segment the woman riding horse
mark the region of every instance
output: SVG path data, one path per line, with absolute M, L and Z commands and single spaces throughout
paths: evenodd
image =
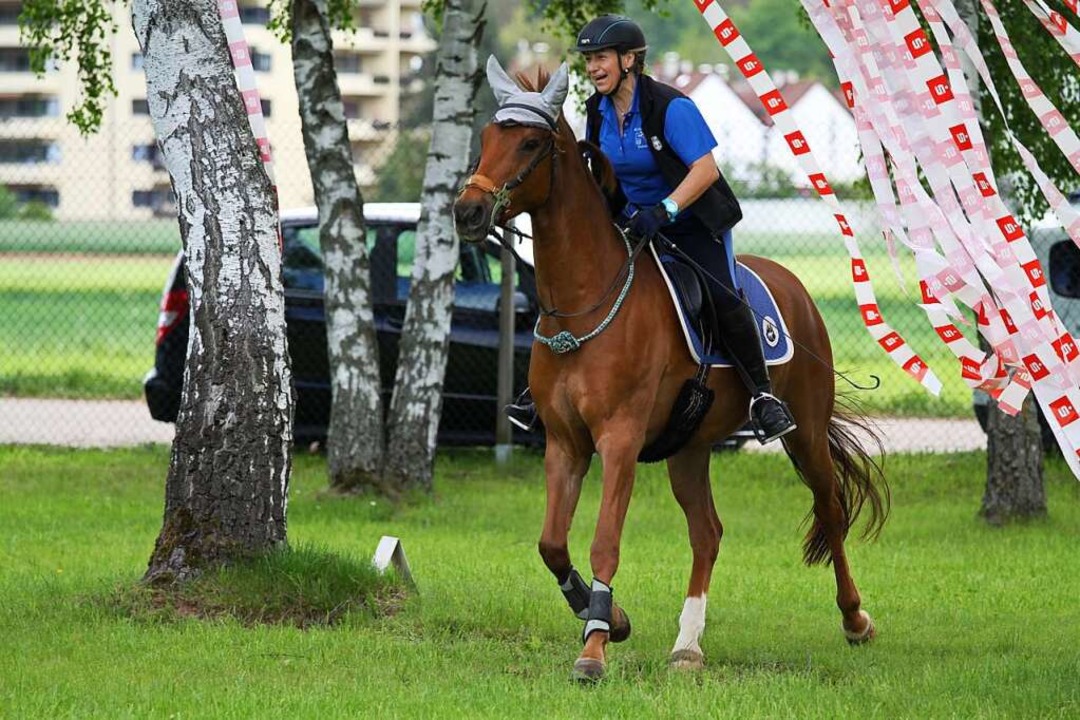
M 643 74 L 647 45 L 642 29 L 627 17 L 605 14 L 588 23 L 578 35 L 576 49 L 584 55 L 587 73 L 596 90 L 587 102 L 587 140 L 599 146 L 614 169 L 622 194 L 621 223 L 636 237 L 651 241 L 660 231 L 709 273 L 712 298 L 717 311 L 719 337 L 751 394 L 749 416 L 760 441 L 765 445 L 795 429 L 796 425 L 785 405 L 774 397 L 753 311 L 743 300 L 736 281 L 732 229 L 742 216 L 737 200 L 716 165 L 711 151 L 718 145 L 696 105 L 682 93 Z M 535 421 L 535 407 L 526 393 L 505 410 L 518 427 L 530 429 Z
M 584 648 L 574 664 L 574 677 L 591 681 L 604 676 L 607 643 L 625 640 L 631 632 L 627 615 L 613 602 L 612 581 L 618 568 L 621 539 L 639 455 L 664 434 L 683 388 L 701 369 L 691 358 L 665 282 L 653 258 L 635 252 L 628 237 L 610 221 L 606 199 L 582 154 L 589 144 L 579 145 L 560 111 L 569 87 L 565 63 L 549 81 L 542 75 L 536 89 L 521 90 L 493 57 L 488 60 L 488 78 L 500 107 L 481 135 L 481 157 L 454 205 L 455 226 L 462 241 L 482 242 L 493 228 L 526 211 L 532 215 L 534 268 L 541 309 L 528 375 L 546 435 L 545 464 L 547 503 L 539 551 L 575 615 L 584 621 Z M 791 360 L 774 368 L 772 381 L 788 402 L 799 425 L 782 439 L 796 470 L 813 492 L 813 523 L 804 540 L 803 555 L 807 564 L 832 562 L 843 631 L 850 643 L 866 642 L 875 634 L 851 576 L 844 549 L 845 536 L 865 505 L 870 514 L 866 535 L 876 534 L 887 516 L 888 494 L 879 470 L 848 428 L 856 418 L 835 411 L 830 344 L 824 324 L 806 290 L 794 275 L 770 260 L 746 256 L 739 259 L 768 285 L 795 347 Z M 712 445 L 746 423 L 749 392 L 731 368 L 713 368 L 706 374 L 711 403 L 696 430 L 666 459 L 672 490 L 687 519 L 693 562 L 671 661 L 675 667 L 701 668 L 706 599 L 723 529 L 712 499 L 709 470 Z M 587 584 L 572 564 L 567 538 L 584 477 L 595 454 L 603 464 L 602 496 L 590 557 L 593 580 Z M 600 176 L 609 190 L 613 188 L 612 172 L 598 153 Z

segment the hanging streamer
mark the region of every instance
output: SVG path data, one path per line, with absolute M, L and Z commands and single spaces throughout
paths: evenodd
M 987 389 L 1007 412 L 1018 412 L 1027 394 L 1033 390 L 1075 475 L 1080 476 L 1080 368 L 1078 347 L 1052 310 L 1043 270 L 1019 223 L 1012 217 L 999 196 L 971 94 L 960 69 L 959 54 L 942 27 L 938 7 L 950 18 L 956 14 L 948 0 L 919 2 L 940 46 L 940 63 L 908 0 L 802 0 L 817 30 L 828 44 L 856 123 L 891 254 L 894 239 L 913 250 L 925 310 L 938 335 L 960 362 L 961 376 L 972 386 Z M 907 344 L 882 321 L 853 232 L 781 96 L 730 19 L 713 0 L 694 0 L 697 8 L 760 98 L 821 197 L 834 209 L 851 258 L 856 294 L 866 327 L 892 357 Z M 981 0 L 1024 96 L 1056 141 L 1080 172 L 1080 142 L 1068 124 L 1023 69 L 990 0 Z M 1026 149 L 1012 138 L 1075 240 L 1075 213 Z M 957 301 L 977 311 L 977 327 L 995 351 L 988 356 L 964 337 L 952 320 L 963 317 Z M 1056 17 L 1049 16 L 1064 39 L 1071 36 Z M 979 53 L 954 27 L 969 55 Z M 932 375 L 920 367 L 922 383 Z
M 1053 312 L 1041 267 L 1023 231 L 999 197 L 970 93 L 960 70 L 959 57 L 940 21 L 939 8 L 949 21 L 958 14 L 947 1 L 921 0 L 921 6 L 939 45 L 940 63 L 907 0 L 888 0 L 884 5 L 872 0 L 801 0 L 817 30 L 828 45 L 854 113 L 868 171 L 885 228 L 914 252 L 927 315 L 942 341 L 960 360 L 962 377 L 973 386 L 988 389 L 1006 411 L 1017 412 L 1028 392 L 1033 389 L 1075 474 L 1080 475 L 1080 422 L 1076 342 L 1059 324 Z M 1073 152 L 1075 134 L 1022 68 L 999 21 L 994 30 L 1027 99 L 1067 156 Z M 956 300 L 978 311 L 977 330 L 988 339 L 995 353 L 987 357 L 966 340 L 951 321 Z M 1053 205 L 1059 205 L 1065 226 L 1075 235 L 1075 213 L 1022 145 L 1016 144 Z M 981 71 L 986 67 L 972 40 L 954 27 L 953 31 Z M 920 169 L 933 195 L 925 191 L 916 171 Z M 981 0 L 989 13 L 996 14 L 989 0 Z
M 276 211 L 278 200 L 278 193 L 271 153 L 271 148 L 256 82 L 256 78 L 251 59 L 250 50 L 245 38 L 237 0 L 219 0 L 218 7 L 234 69 L 237 85 L 244 103 L 249 123 L 259 151 L 261 161 L 270 180 Z M 278 228 L 279 246 L 282 242 L 280 223 Z
M 799 129 L 783 97 L 758 59 L 725 12 L 715 0 L 694 0 L 696 6 L 720 43 L 752 87 L 776 126 L 781 131 L 793 154 L 818 194 L 832 209 L 850 258 L 853 286 L 864 326 L 892 360 L 908 374 L 935 395 L 940 392 L 941 382 L 923 360 L 911 347 L 886 321 L 879 308 L 868 271 L 853 229 L 803 134 Z
M 1070 25 L 1067 19 L 1061 14 L 1049 9 L 1042 0 L 1024 0 L 1025 4 L 1032 13 L 1070 56 L 1076 64 L 1080 67 L 1080 31 Z M 1076 8 L 1072 7 L 1075 13 Z

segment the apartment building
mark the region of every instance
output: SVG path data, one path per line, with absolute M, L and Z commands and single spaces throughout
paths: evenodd
M 148 113 L 142 55 L 131 27 L 128 4 L 116 3 L 117 33 L 111 41 L 117 96 L 108 103 L 101 131 L 85 139 L 64 117 L 78 99 L 77 69 L 71 64 L 51 69 L 41 78 L 30 71 L 28 51 L 20 45 L 17 19 L 22 3 L 0 0 L 0 180 L 22 201 L 36 200 L 48 204 L 59 220 L 134 220 L 172 213 L 172 192 L 161 160 Z M 354 34 L 335 34 L 335 58 L 358 178 L 364 187 L 373 183 L 381 147 L 390 140 L 398 121 L 402 95 L 418 90 L 436 44 L 425 29 L 420 0 L 359 0 Z M 304 154 L 290 52 L 265 26 L 270 14 L 264 2 L 241 0 L 241 14 L 268 126 L 282 207 L 312 204 L 312 189 Z

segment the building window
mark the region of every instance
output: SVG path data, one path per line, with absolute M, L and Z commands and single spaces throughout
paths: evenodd
M 267 25 L 270 19 L 269 8 L 265 7 L 246 5 L 242 5 L 239 9 L 239 13 L 242 23 L 246 24 Z
M 148 103 L 147 99 L 134 99 L 132 102 L 132 114 L 137 116 L 142 115 L 149 115 Z
M 131 69 L 135 71 L 140 71 L 144 69 L 144 55 L 140 52 L 134 52 L 131 56 Z
M 164 159 L 159 147 L 156 143 L 150 143 L 146 144 L 138 144 L 132 146 L 132 160 L 136 162 L 144 162 L 149 163 L 156 169 L 164 169 Z
M 264 53 L 254 49 L 251 49 L 250 54 L 252 65 L 254 70 L 260 72 L 270 72 L 272 65 L 272 56 L 268 53 Z
M 358 74 L 362 72 L 362 61 L 361 56 L 357 53 L 336 53 L 334 59 L 334 67 L 338 73 L 351 74 Z
M 23 48 L 9 48 L 0 48 L 0 72 L 30 72 L 30 61 L 29 52 Z
M 60 147 L 56 142 L 29 139 L 25 140 L 0 140 L 0 163 L 25 165 L 48 164 L 55 164 L 61 161 Z
M 58 98 L 53 97 L 29 95 L 27 96 L 0 98 L 0 118 L 25 118 L 58 117 L 60 113 L 60 104 Z
M 135 190 L 132 194 L 132 203 L 134 207 L 143 208 L 160 209 L 174 204 L 174 194 L 170 188 L 156 188 L 149 190 Z
M 58 207 L 60 198 L 59 192 L 55 188 L 48 186 L 41 186 L 29 185 L 25 186 L 13 185 L 9 185 L 8 189 L 15 197 L 19 203 L 40 202 L 52 208 Z
M 342 98 L 344 115 L 346 119 L 357 119 L 361 118 L 361 102 L 355 99 Z
M 151 161 L 157 156 L 157 146 L 154 142 L 150 144 L 144 144 L 134 145 L 132 148 L 132 161 Z
M 272 111 L 272 104 L 271 100 L 265 99 L 261 99 L 261 107 L 263 116 L 267 118 L 271 117 Z
M 4 3 L 0 4 L 0 26 L 10 26 L 18 24 L 18 17 L 22 8 L 22 3 Z

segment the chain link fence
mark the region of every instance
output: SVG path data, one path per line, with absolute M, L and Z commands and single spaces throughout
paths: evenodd
M 187 308 L 174 294 L 184 286 L 170 282 L 180 245 L 171 188 L 148 122 L 112 123 L 103 134 L 87 139 L 72 137 L 62 121 L 8 119 L 0 125 L 0 414 L 0 442 L 56 442 L 102 444 L 170 440 L 171 424 L 152 419 L 143 385 L 149 371 L 164 365 L 161 346 L 183 321 Z M 878 375 L 882 385 L 875 391 L 856 391 L 837 380 L 875 416 L 936 422 L 890 424 L 889 435 L 908 432 L 910 447 L 964 447 L 982 443 L 977 426 L 972 430 L 972 393 L 960 379 L 958 366 L 919 310 L 920 292 L 909 257 L 890 258 L 868 203 L 853 203 L 849 210 L 885 317 L 940 376 L 945 386 L 939 398 L 929 395 L 898 369 L 866 333 L 851 288 L 849 261 L 831 213 L 818 199 L 798 196 L 778 198 L 742 179 L 745 219 L 734 231 L 737 251 L 773 257 L 794 271 L 813 294 L 832 336 L 836 368 L 862 386 Z M 446 442 L 489 443 L 494 440 L 500 263 L 495 249 L 466 248 L 459 268 L 455 320 L 441 438 Z M 312 204 L 311 184 L 297 126 L 276 119 L 271 129 L 281 204 L 286 211 L 286 283 L 293 308 L 320 308 L 321 277 L 311 213 L 287 212 Z M 349 121 L 357 172 L 367 202 L 414 202 L 419 198 L 428 133 Z M 403 317 L 416 217 L 386 216 L 373 222 L 369 238 L 376 304 L 382 306 L 384 377 L 388 383 L 395 352 L 390 334 Z M 324 328 L 319 313 L 290 313 L 289 339 L 299 398 L 296 427 L 303 440 L 316 439 L 325 426 L 329 400 Z M 531 326 L 528 314 L 529 273 L 518 272 L 521 294 L 515 391 L 524 388 Z

